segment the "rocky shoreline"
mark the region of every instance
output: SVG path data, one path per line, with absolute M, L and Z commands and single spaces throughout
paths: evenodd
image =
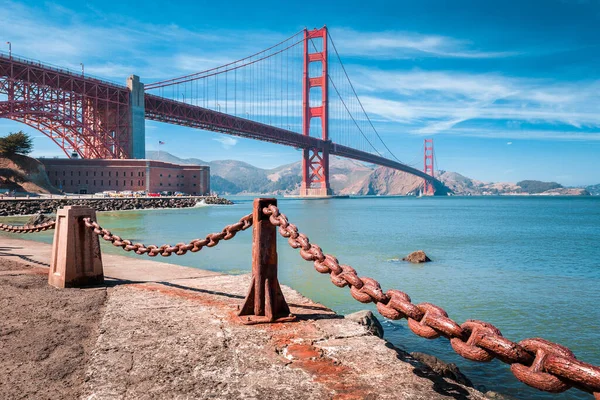
M 229 200 L 221 197 L 207 196 L 195 196 L 193 197 L 160 197 L 156 198 L 152 197 L 136 198 L 63 198 L 41 199 L 4 199 L 0 201 L 0 216 L 11 216 L 55 213 L 58 208 L 71 205 L 79 205 L 91 207 L 97 211 L 113 211 L 143 209 L 158 208 L 186 208 L 193 207 L 200 202 L 211 205 L 227 205 L 234 204 Z

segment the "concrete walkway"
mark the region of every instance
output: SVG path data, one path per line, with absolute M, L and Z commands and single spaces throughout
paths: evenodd
M 283 324 L 243 325 L 237 316 L 237 309 L 242 303 L 250 283 L 250 275 L 233 276 L 163 263 L 141 256 L 137 259 L 121 256 L 103 254 L 107 291 L 106 302 L 95 344 L 87 363 L 82 399 L 152 399 L 156 398 L 267 399 L 485 399 L 480 392 L 440 377 L 385 341 L 369 334 L 365 327 L 335 314 L 324 306 L 315 303 L 287 287 L 281 287 L 293 313 L 298 316 L 298 322 Z M 37 270 L 48 267 L 51 245 L 4 237 L 0 239 L 0 256 L 18 260 Z M 17 274 L 21 271 L 7 271 L 3 274 Z

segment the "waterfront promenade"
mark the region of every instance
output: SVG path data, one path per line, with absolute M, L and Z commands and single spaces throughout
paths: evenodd
M 378 337 L 370 335 L 364 326 L 336 315 L 325 307 L 284 286 L 283 291 L 292 311 L 299 318 L 295 323 L 247 326 L 241 323 L 236 315 L 250 283 L 250 275 L 229 275 L 168 264 L 146 259 L 103 254 L 105 286 L 86 289 L 53 289 L 46 284 L 51 245 L 2 236 L 0 247 L 0 301 L 4 316 L 4 325 L 0 330 L 4 343 L 0 350 L 0 392 L 11 398 L 76 398 L 114 399 L 137 398 L 352 399 L 367 398 L 388 399 L 485 398 L 481 393 L 441 377 Z

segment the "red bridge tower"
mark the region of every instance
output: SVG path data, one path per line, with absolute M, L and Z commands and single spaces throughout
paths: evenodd
M 430 176 L 435 177 L 434 160 L 434 154 L 433 139 L 424 139 L 424 172 Z M 433 196 L 435 191 L 434 187 L 431 181 L 424 179 L 423 194 Z
M 323 148 L 304 148 L 303 153 L 303 178 L 300 192 L 300 196 L 326 196 L 331 194 L 329 183 L 329 147 L 330 143 L 328 132 L 328 63 L 327 42 L 328 38 L 327 27 L 309 31 L 305 29 L 304 36 L 303 88 L 302 92 L 303 102 L 303 123 L 302 134 L 310 137 L 310 127 L 312 118 L 320 118 L 322 139 L 326 142 Z M 317 106 L 310 105 L 310 88 L 321 88 L 321 104 Z M 309 73 L 310 63 L 321 63 L 321 75 L 317 77 L 311 77 Z M 322 43 L 321 51 L 310 52 L 319 46 L 314 43 L 314 39 Z

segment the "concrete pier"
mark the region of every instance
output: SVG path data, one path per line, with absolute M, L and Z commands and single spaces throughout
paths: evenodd
M 241 323 L 237 314 L 250 282 L 250 275 L 233 276 L 158 262 L 145 257 L 131 257 L 103 254 L 105 285 L 87 289 L 55 289 L 34 281 L 46 279 L 51 253 L 50 245 L 2 236 L 0 248 L 0 291 L 0 303 L 12 310 L 3 321 L 10 325 L 13 318 L 18 329 L 11 332 L 0 351 L 0 392 L 32 398 L 53 397 L 55 390 L 71 390 L 63 398 L 102 399 L 172 398 L 257 399 L 445 399 L 450 398 L 485 399 L 481 393 L 440 376 L 385 341 L 375 336 L 365 327 L 338 315 L 287 287 L 281 287 L 297 322 L 248 326 Z M 45 343 L 42 350 L 31 351 L 31 360 L 15 363 L 10 348 L 19 345 L 19 357 L 38 341 L 21 342 L 19 338 L 27 338 L 39 330 L 41 317 L 50 318 L 48 326 L 69 325 L 74 317 L 64 318 L 64 307 L 77 307 L 84 295 L 103 292 L 95 302 L 87 301 L 79 312 L 97 319 L 87 329 L 87 340 L 79 344 L 78 333 L 85 324 L 77 322 L 71 336 L 62 334 Z M 45 372 L 58 367 L 61 353 L 73 364 L 70 352 L 84 352 L 70 374 L 60 373 L 41 374 L 31 373 L 40 364 Z M 30 301 L 30 305 L 16 311 L 9 303 L 17 298 Z M 51 304 L 41 314 L 36 304 Z M 43 296 L 62 296 L 60 300 L 49 300 Z M 18 263 L 7 268 L 1 267 L 8 261 Z M 51 356 L 40 357 L 39 351 L 50 352 Z M 37 312 L 37 319 L 27 314 Z

